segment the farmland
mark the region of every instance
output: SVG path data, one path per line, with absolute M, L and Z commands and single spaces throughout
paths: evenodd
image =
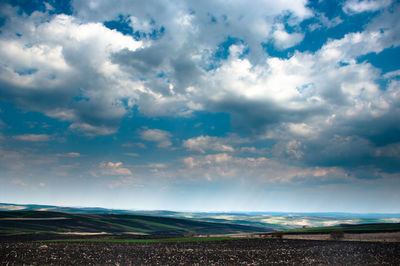
M 157 211 L 148 216 L 141 213 L 107 213 L 103 210 L 97 210 L 80 213 L 76 211 L 65 212 L 44 210 L 15 210 L 0 212 L 0 260 L 2 264 L 9 265 L 34 264 L 81 265 L 99 264 L 103 265 L 128 264 L 158 264 L 167 265 L 188 264 L 213 265 L 242 264 L 274 264 L 351 265 L 380 264 L 399 265 L 400 243 L 400 223 L 339 224 L 334 226 L 298 228 L 275 232 L 264 224 L 257 223 L 255 215 L 234 214 L 230 216 L 219 214 L 207 214 L 207 216 L 217 216 L 226 220 L 205 218 L 201 219 L 183 217 L 178 213 Z M 342 232 L 340 239 L 332 239 L 333 232 Z M 245 218 L 251 222 L 244 226 Z M 228 222 L 234 216 L 234 222 Z M 312 219 L 329 219 L 316 217 Z M 165 216 L 156 216 L 161 213 Z
M 190 239 L 186 241 L 145 242 L 109 241 L 69 241 L 65 242 L 41 241 L 16 241 L 0 242 L 0 259 L 3 264 L 32 264 L 87 265 L 91 264 L 112 265 L 120 264 L 125 265 L 133 264 L 138 265 L 142 264 L 151 265 L 159 264 L 163 265 L 194 264 L 206 265 L 259 264 L 263 265 L 268 264 L 354 265 L 400 265 L 400 243 L 366 242 L 313 241 L 299 240 L 267 239 L 258 238 L 246 239 L 222 239 L 214 238 L 209 241 L 197 241 Z
M 269 230 L 279 230 L 298 229 L 304 227 L 314 228 L 315 227 L 326 227 L 335 226 L 343 224 L 365 224 L 400 223 L 400 214 L 368 214 L 346 213 L 296 213 L 274 212 L 182 212 L 159 210 L 144 211 L 138 210 L 125 210 L 98 208 L 78 207 L 63 207 L 48 205 L 36 205 L 28 204 L 22 205 L 14 204 L 0 203 L 0 210 L 9 211 L 40 211 L 55 212 L 73 214 L 93 214 L 100 215 L 104 214 L 123 215 L 132 215 L 160 217 L 190 220 L 217 223 L 222 223 L 242 225 L 267 228 Z
M 11 212 L 0 212 L 0 236 L 25 235 L 41 235 L 58 234 L 56 235 L 81 234 L 89 235 L 100 234 L 151 235 L 176 235 L 195 234 L 199 235 L 220 234 L 250 233 L 253 232 L 267 232 L 272 230 L 267 228 L 221 223 L 199 221 L 184 219 L 140 215 L 118 214 L 77 214 L 43 211 L 13 211 Z

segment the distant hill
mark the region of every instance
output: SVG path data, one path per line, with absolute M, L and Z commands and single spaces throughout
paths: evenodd
M 73 233 L 98 233 L 121 234 L 154 235 L 183 235 L 191 232 L 198 235 L 217 234 L 229 234 L 259 232 L 264 232 L 273 231 L 270 229 L 257 227 L 222 223 L 217 223 L 165 217 L 148 216 L 131 214 L 85 214 L 58 212 L 29 210 L 27 211 L 0 211 L 0 235 L 30 234 L 49 233 L 56 233 L 60 234 Z
M 18 204 L 0 203 L 0 211 L 23 211 L 21 210 L 28 211 L 47 211 L 60 212 L 71 213 L 94 214 L 112 214 L 110 213 L 119 214 L 131 214 L 135 212 L 128 210 L 118 210 L 96 207 L 66 207 L 50 205 L 23 204 Z
M 28 204 L 24 205 L 18 204 L 0 203 L 0 210 L 12 212 L 21 211 L 36 211 L 59 212 L 71 214 L 92 214 L 101 215 L 105 214 L 120 215 L 133 215 L 171 218 L 214 223 L 234 225 L 243 225 L 255 228 L 262 228 L 268 231 L 272 229 L 277 230 L 283 230 L 300 228 L 305 227 L 326 227 L 344 224 L 400 223 L 400 214 L 393 214 L 371 213 L 366 214 L 354 213 L 339 213 L 335 212 L 315 213 L 281 212 L 180 212 L 161 210 L 144 211 L 136 210 L 123 210 L 92 207 L 65 207 L 46 205 L 36 205 Z

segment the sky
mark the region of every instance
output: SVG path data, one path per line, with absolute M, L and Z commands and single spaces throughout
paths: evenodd
M 197 211 L 258 211 L 400 213 L 400 2 L 393 0 L 279 0 L 211 0 L 197 1 L 181 0 L 115 1 L 101 0 L 4 0 L 0 5 L 0 202 L 46 204 L 68 206 L 95 206 L 119 209 Z

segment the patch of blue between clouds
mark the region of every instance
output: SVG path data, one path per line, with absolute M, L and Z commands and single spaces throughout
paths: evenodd
M 262 42 L 261 45 L 263 49 L 269 56 L 274 57 L 282 58 L 287 59 L 291 57 L 294 53 L 296 49 L 295 47 L 289 48 L 284 50 L 280 50 L 276 49 L 272 42 Z
M 4 24 L 5 26 L 6 21 L 6 17 L 0 17 L 0 29 Z M 1 30 L 0 32 L 1 34 Z
M 72 122 L 62 121 L 48 117 L 41 113 L 33 111 L 25 111 L 17 107 L 13 104 L 5 102 L 0 102 L 0 120 L 6 124 L 2 128 L 3 135 L 10 137 L 19 135 L 32 134 L 45 134 L 51 137 L 49 141 L 37 143 L 35 142 L 15 141 L 11 138 L 9 142 L 5 142 L 3 146 L 7 147 L 10 144 L 13 149 L 21 150 L 25 149 L 31 145 L 41 145 L 41 154 L 53 154 L 73 152 L 78 152 L 85 156 L 90 156 L 95 159 L 102 156 L 112 159 L 118 160 L 117 155 L 121 154 L 122 149 L 118 152 L 118 146 L 115 145 L 117 141 L 113 135 L 90 137 L 80 134 L 73 133 L 68 129 Z
M 21 76 L 31 75 L 37 72 L 39 70 L 36 68 L 25 68 L 23 69 L 19 69 L 13 70 Z
M 304 33 L 304 40 L 297 45 L 284 50 L 279 50 L 275 48 L 272 42 L 265 42 L 261 44 L 265 52 L 274 57 L 284 58 L 286 59 L 292 56 L 296 51 L 303 52 L 311 52 L 313 53 L 320 49 L 329 39 L 342 39 L 346 34 L 363 31 L 368 22 L 379 13 L 377 12 L 366 12 L 349 16 L 343 12 L 342 7 L 344 1 L 338 4 L 338 1 L 310 1 L 308 7 L 314 10 L 314 12 L 322 14 L 329 19 L 333 19 L 336 17 L 340 17 L 343 21 L 339 24 L 329 28 L 324 25 L 322 25 L 317 16 L 314 16 L 301 22 L 298 28 L 290 25 L 290 13 L 276 19 L 284 24 L 285 30 L 289 33 L 299 31 Z M 320 27 L 310 31 L 310 26 L 317 24 L 321 25 Z
M 131 21 L 129 17 L 129 16 L 118 15 L 118 20 L 105 21 L 103 24 L 108 28 L 112 30 L 114 30 L 114 29 L 124 34 L 125 35 L 134 35 L 133 28 L 129 25 Z
M 242 60 L 245 56 L 249 54 L 250 50 L 246 45 L 246 43 L 242 40 L 238 38 L 230 36 L 228 36 L 224 41 L 219 44 L 216 50 L 216 51 L 211 59 L 211 64 L 207 67 L 206 71 L 212 70 L 217 68 L 221 65 L 223 60 L 225 60 L 229 57 L 230 53 L 229 50 L 232 45 L 243 45 L 246 47 L 245 48 L 239 56 Z
M 76 102 L 83 101 L 89 102 L 90 100 L 90 98 L 86 97 L 83 96 L 83 92 L 81 88 L 78 88 L 78 95 L 72 98 L 72 100 Z
M 329 39 L 339 39 L 343 38 L 346 34 L 363 31 L 368 22 L 377 14 L 362 13 L 357 15 L 352 16 L 348 16 L 339 24 L 330 28 L 322 27 L 313 31 L 309 30 L 310 25 L 317 22 L 316 18 L 309 19 L 300 24 L 305 32 L 305 36 L 303 42 L 298 45 L 297 49 L 300 51 L 307 51 L 314 52 L 321 48 Z M 347 15 L 343 14 L 341 16 L 342 18 Z
M 390 48 L 384 49 L 382 52 L 378 53 L 370 53 L 362 56 L 357 59 L 357 62 L 360 63 L 366 61 L 370 63 L 374 66 L 382 70 L 382 74 L 400 69 L 400 47 L 392 47 Z
M 330 19 L 331 19 L 339 15 L 343 14 L 342 7 L 345 2 L 345 0 L 323 0 L 325 1 L 317 0 L 312 0 L 308 1 L 307 7 L 317 11 L 320 12 L 324 12 L 325 16 L 326 16 Z
M 135 106 L 132 112 L 124 117 L 121 123 L 121 126 L 117 134 L 116 134 L 118 138 L 122 138 L 127 140 L 132 136 L 132 132 L 136 132 L 145 127 L 152 129 L 158 129 L 170 132 L 175 138 L 184 139 L 195 137 L 202 135 L 215 136 L 219 137 L 224 136 L 231 131 L 230 119 L 230 115 L 226 113 L 195 112 L 189 117 L 171 117 L 167 116 L 161 117 L 149 117 L 142 114 Z
M 52 118 L 46 116 L 40 112 L 30 111 L 25 111 L 17 107 L 13 104 L 5 102 L 0 102 L 0 120 L 6 124 L 0 128 L 3 135 L 11 138 L 2 144 L 4 148 L 10 147 L 13 149 L 21 151 L 28 148 L 31 145 L 44 145 L 51 142 L 51 146 L 42 146 L 40 150 L 41 154 L 52 153 L 57 153 L 52 151 L 62 152 L 63 151 L 68 152 L 75 151 L 66 140 L 64 141 L 65 132 L 68 132 L 69 122 L 65 122 Z M 45 134 L 49 136 L 49 140 L 45 142 L 37 142 L 16 141 L 12 139 L 12 136 L 23 135 L 26 134 Z M 82 146 L 82 141 L 79 145 Z
M 230 53 L 229 52 L 229 48 L 233 45 L 241 43 L 243 44 L 243 40 L 241 40 L 238 38 L 228 36 L 226 40 L 218 45 L 217 52 L 216 50 L 215 57 L 217 59 L 227 59 Z
M 109 29 L 118 31 L 125 35 L 129 35 L 131 36 L 136 40 L 147 39 L 156 40 L 160 38 L 164 35 L 165 31 L 165 27 L 163 26 L 158 27 L 153 19 L 152 21 L 151 19 L 150 23 L 153 27 L 153 28 L 150 32 L 146 32 L 138 30 L 136 30 L 130 26 L 131 20 L 129 16 L 125 16 L 120 14 L 117 20 L 106 21 L 103 23 L 105 27 L 109 28 Z
M 0 102 L 0 118 L 7 126 L 3 127 L 3 132 L 6 135 L 33 134 L 54 134 L 58 132 L 60 133 L 65 131 L 70 124 L 67 122 L 63 122 L 57 119 L 50 118 L 39 112 L 31 111 L 25 111 L 21 109 L 16 107 L 14 104 L 5 102 Z
M 209 13 L 207 15 L 209 16 L 210 20 L 210 22 L 208 23 L 213 24 L 217 24 L 218 20 L 217 19 L 213 14 Z
M 293 14 L 290 12 L 285 12 L 285 13 L 273 19 L 275 23 L 280 23 L 284 25 L 285 31 L 289 33 L 290 34 L 296 32 L 300 29 L 297 23 L 293 23 Z
M 70 151 L 79 152 L 85 156 L 89 156 L 91 160 L 95 163 L 99 161 L 109 161 L 114 162 L 121 161 L 125 164 L 134 164 L 145 165 L 150 162 L 155 163 L 166 163 L 176 161 L 178 155 L 185 154 L 185 150 L 180 148 L 182 144 L 182 140 L 202 135 L 217 136 L 226 136 L 230 131 L 230 118 L 228 114 L 222 113 L 197 112 L 188 118 L 182 117 L 148 117 L 140 113 L 135 106 L 132 112 L 126 115 L 121 121 L 119 130 L 114 134 L 109 135 L 92 137 L 76 134 L 69 134 L 69 129 L 64 127 L 65 132 L 66 144 L 58 144 L 57 148 L 66 152 Z M 177 150 L 164 149 L 157 147 L 158 143 L 140 139 L 140 132 L 147 129 L 156 129 L 166 131 L 170 133 L 171 147 L 178 148 Z M 139 155 L 138 157 L 125 155 L 131 153 L 135 153 Z M 145 143 L 145 147 L 138 146 L 137 143 Z M 153 153 L 156 148 L 157 153 Z
M 69 129 L 71 122 L 61 121 L 48 117 L 38 112 L 32 111 L 27 112 L 10 103 L 0 102 L 0 118 L 5 124 L 2 129 L 3 134 L 10 137 L 18 135 L 29 134 L 46 134 L 50 136 L 51 147 L 47 151 L 43 150 L 42 153 L 57 153 L 78 152 L 86 156 L 92 156 L 94 159 L 100 156 L 110 161 L 117 161 L 121 160 L 120 155 L 129 152 L 139 152 L 141 157 L 128 159 L 131 161 L 146 163 L 154 154 L 153 149 L 158 143 L 147 142 L 140 139 L 140 131 L 144 129 L 157 129 L 167 131 L 171 133 L 171 140 L 174 146 L 181 146 L 181 140 L 201 136 L 199 135 L 223 137 L 231 131 L 230 120 L 229 114 L 223 113 L 195 112 L 190 118 L 178 117 L 160 117 L 154 118 L 145 116 L 138 111 L 136 106 L 131 114 L 127 115 L 122 119 L 119 130 L 114 134 L 109 135 L 92 137 L 79 134 L 72 134 Z M 171 151 L 167 149 L 159 149 L 157 157 L 153 160 L 174 160 L 175 158 L 171 158 Z M 149 147 L 145 149 L 131 148 L 124 148 L 121 144 L 128 143 L 136 143 L 143 142 Z M 27 144 L 35 144 L 30 142 L 13 141 L 13 147 L 19 148 L 23 149 Z M 85 100 L 83 97 L 79 100 Z
M 383 77 L 386 73 L 398 70 L 400 70 L 400 47 L 392 47 L 386 49 L 379 53 L 370 53 L 357 58 L 357 63 L 369 63 L 375 67 L 381 70 L 381 74 L 380 78 L 376 82 L 378 83 L 381 90 L 386 90 L 388 85 L 391 80 Z M 400 77 L 398 76 L 394 78 L 400 79 Z
M 19 13 L 21 14 L 26 13 L 24 14 L 31 15 L 33 12 L 38 11 L 44 12 L 46 11 L 46 7 L 45 3 L 47 3 L 52 6 L 55 10 L 49 10 L 50 15 L 51 14 L 64 14 L 71 15 L 72 13 L 72 9 L 71 0 L 16 0 L 5 0 L 5 2 L 10 4 L 19 8 Z

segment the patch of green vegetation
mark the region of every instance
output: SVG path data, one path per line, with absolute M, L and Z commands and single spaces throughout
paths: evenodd
M 16 221 L 12 221 L 13 223 L 13 227 L 15 230 L 30 231 L 37 231 L 35 230 L 44 231 L 58 231 L 59 227 L 46 224 L 40 224 L 41 221 L 37 221 L 36 223 L 33 221 L 28 221 L 30 222 L 17 220 Z
M 0 218 L 11 218 L 16 217 L 18 216 L 18 212 L 17 214 L 13 212 L 7 211 L 0 211 Z
M 90 217 L 91 220 L 100 223 L 110 225 L 117 227 L 123 228 L 128 230 L 129 231 L 133 231 L 147 233 L 151 232 L 152 230 L 147 229 L 143 228 L 134 227 L 126 225 L 120 224 L 122 223 L 108 221 L 104 220 L 98 218 Z
M 36 233 L 34 232 L 25 232 L 21 231 L 17 232 L 13 231 L 4 231 L 0 233 L 1 236 L 13 236 L 26 235 L 30 235 Z
M 32 233 L 38 232 L 51 233 L 55 231 L 51 230 L 39 230 L 35 228 L 19 228 L 8 226 L 1 226 L 0 229 L 1 231 L 10 232 L 15 232 Z
M 286 233 L 319 233 L 317 232 L 325 233 L 329 233 L 335 231 L 353 232 L 362 231 L 380 231 L 399 230 L 400 232 L 400 224 L 398 223 L 389 223 L 385 224 L 374 224 L 352 225 L 348 225 L 324 227 L 318 227 L 304 228 L 294 229 L 283 231 Z
M 54 234 L 58 232 L 50 231 L 45 231 L 35 230 L 25 229 L 23 230 L 18 231 L 14 230 L 5 230 L 0 232 L 0 235 L 5 236 L 9 236 L 26 235 L 43 234 Z
M 126 219 L 130 221 L 146 225 L 157 227 L 170 229 L 177 230 L 181 230 L 179 231 L 185 230 L 184 228 L 172 225 L 165 224 L 152 221 L 144 220 L 135 218 L 133 219 L 129 218 L 131 219 Z
M 104 239 L 100 238 L 86 239 L 66 239 L 50 240 L 46 240 L 46 242 L 100 242 L 123 243 L 158 243 L 181 242 L 198 242 L 221 241 L 230 240 L 247 239 L 245 238 L 223 237 L 180 237 L 176 238 L 171 238 L 149 239 Z

